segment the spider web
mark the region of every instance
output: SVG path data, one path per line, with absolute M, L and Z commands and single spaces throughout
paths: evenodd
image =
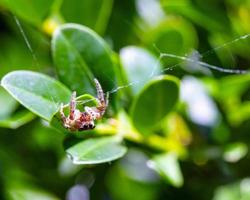
M 27 47 L 29 51 L 30 52 L 35 65 L 39 70 L 41 72 L 42 70 L 40 66 L 40 64 L 37 57 L 35 52 L 25 32 L 18 18 L 16 17 L 18 16 L 13 15 L 14 20 L 20 32 L 21 36 L 22 36 Z M 45 86 L 52 101 L 55 106 L 58 106 L 59 103 L 55 102 L 53 95 L 50 93 L 50 89 L 48 85 L 45 82 L 41 83 Z
M 213 48 L 201 54 L 199 54 L 199 59 L 195 59 L 189 56 L 181 56 L 169 53 L 167 53 L 161 52 L 159 48 L 154 44 L 153 45 L 156 50 L 159 54 L 157 61 L 150 74 L 146 79 L 150 80 L 151 79 L 155 76 L 155 72 L 158 66 L 163 58 L 174 58 L 181 61 L 177 63 L 168 67 L 163 68 L 160 72 L 162 74 L 175 69 L 175 68 L 180 67 L 184 64 L 189 64 L 198 65 L 200 69 L 206 69 L 215 71 L 227 74 L 243 74 L 248 73 L 250 72 L 249 70 L 233 69 L 226 68 L 215 65 L 210 64 L 202 61 L 200 59 L 207 57 L 212 54 L 216 53 L 218 51 L 227 47 L 243 40 L 248 40 L 246 39 L 250 38 L 250 33 L 238 37 L 219 46 Z M 141 81 L 135 81 L 129 83 L 125 85 L 118 86 L 118 87 L 113 89 L 108 93 L 113 93 L 117 92 L 122 89 L 133 86 L 133 85 L 141 83 Z
M 161 74 L 174 69 L 186 63 L 197 65 L 205 69 L 213 70 L 216 71 L 228 74 L 243 74 L 248 73 L 250 72 L 249 70 L 231 69 L 225 68 L 218 66 L 210 64 L 200 60 L 201 59 L 207 57 L 212 54 L 216 53 L 218 51 L 236 43 L 246 40 L 250 37 L 250 33 L 238 37 L 219 46 L 213 48 L 207 51 L 200 54 L 199 55 L 199 59 L 195 59 L 189 56 L 181 56 L 169 53 L 165 53 L 160 51 L 158 47 L 154 44 L 153 45 L 159 54 L 159 56 L 156 63 L 152 68 L 152 70 L 148 77 L 146 77 L 144 81 L 152 79 L 155 75 L 155 70 L 156 72 L 157 67 L 161 62 L 163 58 L 174 58 L 178 60 L 180 60 L 181 61 L 171 66 L 163 68 L 160 72 Z M 25 33 L 23 28 L 18 18 L 14 15 L 14 19 L 17 26 L 25 42 L 27 47 L 29 50 L 36 65 L 39 69 L 41 71 L 37 57 L 26 34 Z M 139 81 L 134 81 L 127 84 L 117 86 L 111 90 L 106 92 L 111 94 L 140 83 L 142 82 L 138 80 Z M 80 102 L 80 104 L 84 104 L 88 102 L 94 100 L 87 100 L 83 102 Z M 50 94 L 51 99 L 55 104 L 59 104 L 54 101 L 53 96 Z M 44 83 L 47 88 L 48 92 L 50 91 L 48 86 Z M 109 75 L 104 74 L 105 76 L 106 77 L 110 79 Z

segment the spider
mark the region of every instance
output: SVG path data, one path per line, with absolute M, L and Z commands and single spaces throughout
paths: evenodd
M 105 99 L 104 94 L 101 86 L 97 79 L 94 79 L 95 85 L 96 85 L 97 95 L 97 101 L 98 103 L 96 107 L 91 107 L 85 106 L 84 108 L 84 112 L 79 111 L 81 110 L 76 109 L 76 94 L 75 90 L 72 94 L 71 99 L 69 105 L 70 109 L 68 118 L 66 117 L 63 111 L 63 104 L 61 104 L 60 113 L 63 124 L 63 126 L 67 129 L 71 131 L 81 131 L 94 129 L 95 127 L 94 121 L 100 119 L 101 119 L 105 112 L 108 105 L 109 92 L 107 95 Z

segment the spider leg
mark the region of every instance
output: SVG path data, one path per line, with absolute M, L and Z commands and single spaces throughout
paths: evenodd
M 97 108 L 101 116 L 103 115 L 108 105 L 109 101 L 109 95 L 108 91 L 106 94 L 106 98 L 105 99 L 104 94 L 101 86 L 97 79 L 94 79 L 96 85 L 97 95 L 98 102 L 99 106 L 98 104 Z
M 105 107 L 108 107 L 109 101 L 109 92 L 107 92 L 106 95 L 105 103 Z
M 63 111 L 63 102 L 60 107 L 60 112 L 61 118 L 64 124 L 66 121 L 66 117 Z
M 91 116 L 92 120 L 95 120 L 100 118 L 100 114 L 96 108 L 92 108 L 87 106 L 85 108 L 86 113 L 90 116 Z
M 97 97 L 100 103 L 101 104 L 105 104 L 105 100 L 103 91 L 101 86 L 98 80 L 96 79 L 94 79 L 94 80 L 96 87 L 97 93 Z
M 75 90 L 72 94 L 70 102 L 70 111 L 69 118 L 70 120 L 74 120 L 74 118 L 76 107 L 76 92 Z

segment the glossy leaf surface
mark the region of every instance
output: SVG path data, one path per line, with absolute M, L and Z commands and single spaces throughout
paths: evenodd
M 32 113 L 26 110 L 22 111 L 20 111 L 5 119 L 1 120 L 0 121 L 0 127 L 15 129 L 18 128 L 23 125 L 29 122 L 35 118 L 35 115 Z
M 123 156 L 126 152 L 126 147 L 122 146 L 120 143 L 119 139 L 115 137 L 106 137 L 102 138 L 94 138 L 88 139 L 74 145 L 66 150 L 67 153 L 72 160 L 74 164 L 96 164 L 108 162 L 115 160 Z
M 1 83 L 4 88 L 20 103 L 25 107 L 34 113 L 46 120 L 50 120 L 57 111 L 59 107 L 60 103 L 68 103 L 71 95 L 71 92 L 63 85 L 59 82 L 43 74 L 38 73 L 29 71 L 15 71 L 8 74 L 3 78 Z
M 161 67 L 160 61 L 155 57 L 148 51 L 142 48 L 137 47 L 133 46 L 129 46 L 124 48 L 120 51 L 120 57 L 127 80 L 130 85 L 131 83 L 131 88 L 133 95 L 138 94 L 138 92 L 142 89 L 146 82 L 148 82 L 151 78 L 160 73 Z
M 156 170 L 165 180 L 171 184 L 176 187 L 178 187 L 182 186 L 183 182 L 183 178 L 179 164 L 176 155 L 172 153 L 169 153 L 160 155 L 154 157 L 151 164 L 152 164 L 152 168 Z
M 133 105 L 132 110 L 132 119 L 135 126 L 139 131 L 144 134 L 148 134 L 152 129 L 156 127 L 159 122 L 173 109 L 175 105 L 178 101 L 179 85 L 178 79 L 171 76 L 166 75 L 164 76 L 160 76 L 152 80 L 146 85 L 138 96 Z
M 95 32 L 88 28 L 84 26 L 73 24 L 65 24 L 57 29 L 53 35 L 52 44 L 53 59 L 55 64 L 57 68 L 58 75 L 61 81 L 71 89 L 75 90 L 79 93 L 86 93 L 95 94 L 95 88 L 93 80 L 95 78 L 97 78 L 105 91 L 108 91 L 114 88 L 116 84 L 115 71 L 114 66 L 112 62 L 111 55 L 112 53 L 102 38 L 99 37 Z

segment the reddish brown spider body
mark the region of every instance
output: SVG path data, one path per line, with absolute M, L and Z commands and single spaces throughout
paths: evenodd
M 100 119 L 104 114 L 108 105 L 108 92 L 106 97 L 105 99 L 104 94 L 101 86 L 97 79 L 94 79 L 96 87 L 97 93 L 97 99 L 98 105 L 95 107 L 89 107 L 85 106 L 85 111 L 83 112 L 79 111 L 81 110 L 76 109 L 76 94 L 75 90 L 72 94 L 70 102 L 70 112 L 68 117 L 66 117 L 63 111 L 63 105 L 61 105 L 60 113 L 63 123 L 64 127 L 70 130 L 71 131 L 78 131 L 89 130 L 95 128 L 95 126 L 94 121 Z

